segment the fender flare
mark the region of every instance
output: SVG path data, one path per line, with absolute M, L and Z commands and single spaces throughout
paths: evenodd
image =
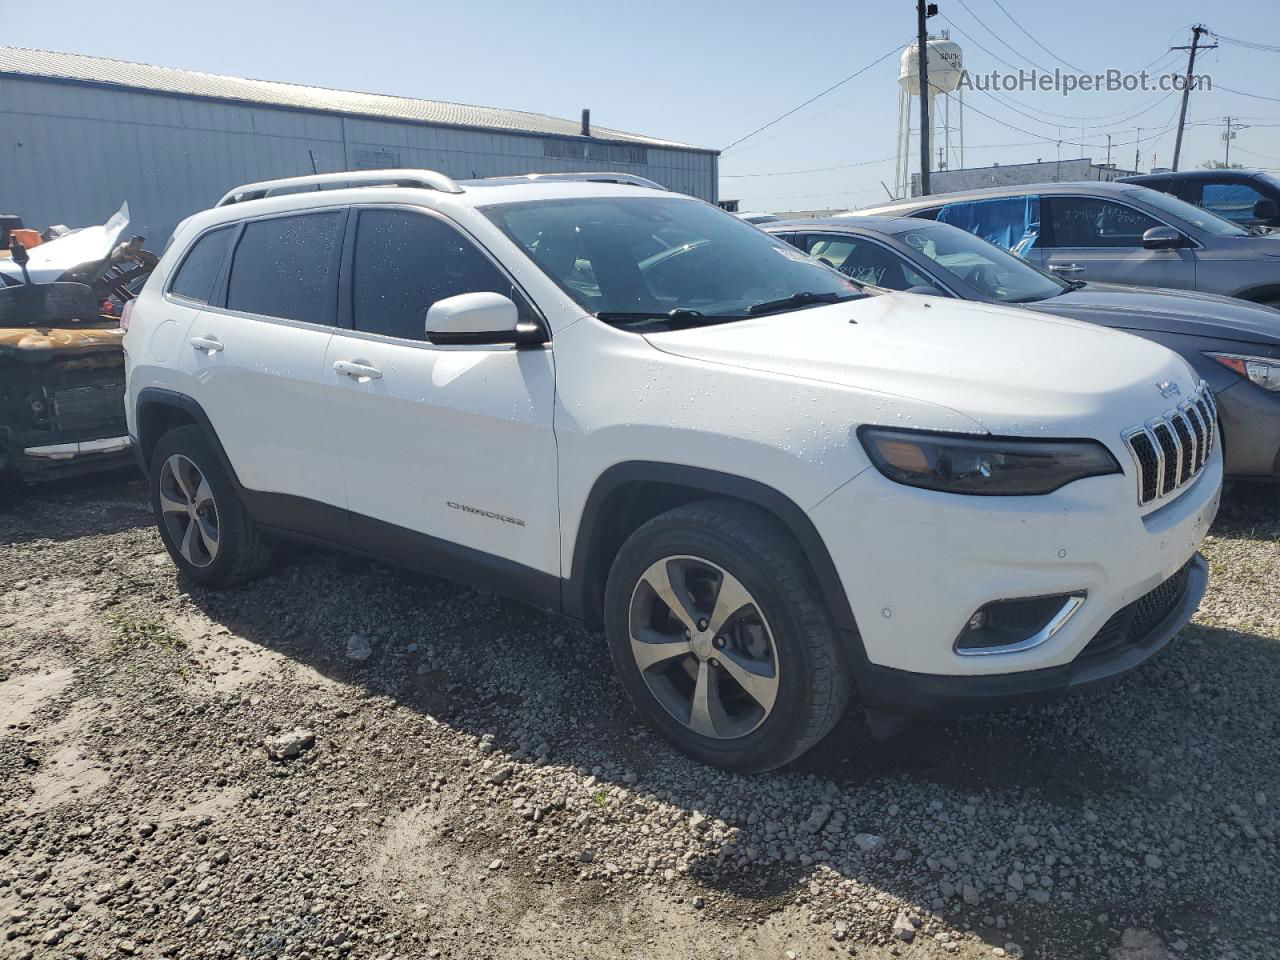
M 729 498 L 749 503 L 774 515 L 797 541 L 817 580 L 817 585 L 837 628 L 857 637 L 857 626 L 847 595 L 824 541 L 807 513 L 786 495 L 763 483 L 740 476 L 703 468 L 652 461 L 625 461 L 608 468 L 596 480 L 585 502 L 575 539 L 570 575 L 562 587 L 562 610 L 568 617 L 589 623 L 594 602 L 589 571 L 597 559 L 593 554 L 601 546 L 605 508 L 614 494 L 624 487 L 648 483 L 684 488 L 707 498 Z
M 135 439 L 134 448 L 144 477 L 150 478 L 150 455 L 159 436 L 143 436 L 144 411 L 149 408 L 164 407 L 179 410 L 193 421 L 206 435 L 212 444 L 221 463 L 239 492 L 244 490 L 232 465 L 208 416 L 198 402 L 189 396 L 180 392 L 158 387 L 145 387 L 138 394 L 135 409 L 135 422 L 139 434 Z

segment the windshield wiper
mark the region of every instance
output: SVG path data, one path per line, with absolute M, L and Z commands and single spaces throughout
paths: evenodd
M 752 316 L 792 309 L 812 305 L 836 303 L 865 296 L 865 294 L 856 292 L 846 293 L 831 292 L 827 293 L 818 293 L 806 291 L 802 291 L 781 299 L 759 302 L 747 308 L 747 313 Z
M 608 323 L 623 323 L 653 321 L 662 321 L 672 325 L 690 326 L 746 319 L 740 315 L 707 315 L 697 310 L 684 308 L 676 308 L 669 311 L 605 311 L 595 314 L 598 320 Z

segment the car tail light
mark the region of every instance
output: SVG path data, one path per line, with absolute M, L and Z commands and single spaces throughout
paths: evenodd
M 132 312 L 136 301 L 130 300 L 124 304 L 120 318 L 120 328 L 127 333 L 129 329 Z

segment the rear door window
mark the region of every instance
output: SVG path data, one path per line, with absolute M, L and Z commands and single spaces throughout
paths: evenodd
M 513 298 L 519 306 L 523 302 L 510 281 L 470 240 L 451 225 L 434 216 L 402 210 L 367 210 L 360 211 L 355 240 L 352 293 L 353 322 L 355 330 L 412 340 L 425 340 L 426 311 L 437 301 L 465 293 L 492 292 Z
M 170 294 L 201 304 L 208 303 L 234 231 L 234 225 L 228 225 L 205 233 L 195 242 L 178 269 L 170 286 Z
M 1040 199 L 1038 195 L 1006 197 L 948 204 L 939 210 L 936 218 L 937 222 L 951 224 L 1020 256 L 1025 256 L 1029 250 L 1040 244 L 1041 224 Z
M 914 286 L 931 286 L 930 282 L 906 264 L 903 258 L 878 243 L 860 237 L 809 235 L 804 238 L 806 253 L 857 281 L 896 290 L 905 290 Z
M 336 323 L 337 280 L 346 210 L 311 213 L 247 222 L 235 251 L 228 285 L 227 308 L 236 311 L 327 325 Z

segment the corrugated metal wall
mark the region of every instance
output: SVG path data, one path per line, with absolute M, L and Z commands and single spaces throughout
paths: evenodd
M 312 155 L 319 172 L 387 166 L 426 167 L 458 178 L 605 168 L 647 176 L 674 190 L 714 201 L 718 192 L 715 154 L 644 147 L 647 164 L 589 161 L 545 155 L 580 141 L 341 117 L 330 114 L 229 104 L 38 79 L 0 77 L 0 213 L 17 213 L 35 228 L 57 223 L 79 226 L 104 221 L 125 200 L 131 205 L 132 232 L 146 234 L 150 248 L 159 250 L 180 219 L 215 202 L 227 189 L 241 183 L 311 172 Z

